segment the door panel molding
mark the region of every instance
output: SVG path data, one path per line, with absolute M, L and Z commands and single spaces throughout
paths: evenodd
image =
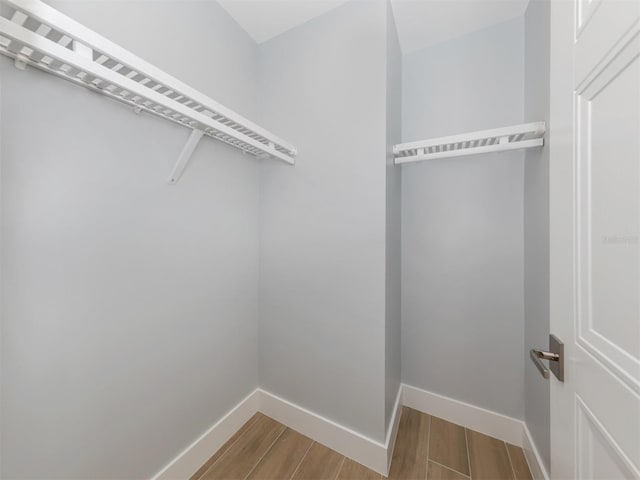
M 637 467 L 619 446 L 615 439 L 607 430 L 598 418 L 588 407 L 579 394 L 576 394 L 576 438 L 580 439 L 580 444 L 577 449 L 576 465 L 577 469 L 577 478 L 598 478 L 597 472 L 593 472 L 594 455 L 597 455 L 595 441 L 601 440 L 597 443 L 602 446 L 605 454 L 619 467 L 622 474 L 619 478 L 640 478 L 640 471 Z
M 593 137 L 594 103 L 611 88 L 615 88 L 618 82 L 624 80 L 625 73 L 632 75 L 631 82 L 636 83 L 640 81 L 640 27 L 637 32 L 609 62 L 604 63 L 588 83 L 583 82 L 583 86 L 576 91 L 575 111 L 576 179 L 576 198 L 577 222 L 574 237 L 576 293 L 576 326 L 577 342 L 606 365 L 636 392 L 640 393 L 640 358 L 632 353 L 640 351 L 640 328 L 629 336 L 619 340 L 627 342 L 637 339 L 639 345 L 623 346 L 613 338 L 608 337 L 594 325 L 593 310 L 593 225 L 592 205 L 593 199 L 592 183 L 593 155 Z M 637 132 L 625 132 L 627 137 L 615 138 L 620 142 L 636 142 L 640 154 L 640 127 Z M 623 242 L 613 248 L 634 247 Z M 611 164 L 617 161 L 616 157 L 606 160 Z M 626 105 L 616 105 L 620 110 Z M 636 108 L 640 109 L 640 97 Z M 624 237 L 624 231 L 617 236 Z M 638 289 L 632 285 L 626 288 Z M 640 314 L 635 313 L 635 318 L 639 318 Z

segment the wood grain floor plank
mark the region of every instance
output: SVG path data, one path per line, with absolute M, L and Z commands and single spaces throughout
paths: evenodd
M 514 445 L 506 443 L 506 444 L 516 480 L 533 480 L 523 449 Z
M 472 480 L 513 480 L 513 474 L 506 447 L 504 442 L 472 430 L 466 429 L 469 453 L 471 476 Z
M 344 459 L 342 455 L 334 451 L 323 445 L 315 442 L 307 453 L 295 474 L 291 480 L 334 480 L 336 477 Z
M 424 479 L 426 474 L 428 455 L 429 427 L 430 416 L 421 412 L 407 407 L 403 407 L 399 424 L 397 437 L 388 478 L 395 480 L 407 480 Z
M 532 480 L 523 450 L 518 447 L 411 409 L 403 406 L 389 479 L 397 480 L 471 480 Z M 298 433 L 259 413 L 253 417 L 201 467 L 191 480 L 245 480 L 247 476 L 253 480 L 376 480 L 383 480 L 381 475 Z M 462 452 L 467 452 L 468 448 L 467 470 Z
M 469 477 L 463 475 L 458 472 L 452 470 L 436 463 L 429 461 L 428 463 L 427 480 L 469 480 Z
M 263 415 L 231 446 L 209 470 L 205 472 L 201 478 L 205 480 L 243 480 L 249 473 L 285 429 L 283 425 L 270 418 Z
M 379 474 L 348 458 L 346 458 L 338 475 L 336 480 L 381 480 L 382 476 Z
M 429 459 L 439 464 L 454 470 L 469 477 L 469 464 L 464 427 L 452 423 L 437 417 L 432 417 L 430 427 L 429 450 Z
M 190 480 L 199 480 L 208 469 L 227 451 L 229 447 L 237 441 L 242 434 L 246 431 L 256 422 L 258 418 L 265 415 L 258 412 L 249 419 L 223 446 L 210 457 L 196 473 L 190 477 Z
M 307 437 L 293 430 L 287 428 L 280 436 L 246 479 L 271 480 L 286 480 L 291 478 L 299 464 L 311 446 L 313 441 Z

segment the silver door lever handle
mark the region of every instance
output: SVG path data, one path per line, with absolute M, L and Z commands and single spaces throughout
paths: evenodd
M 541 350 L 535 349 L 530 350 L 534 352 L 537 357 L 541 359 L 552 361 L 559 361 L 560 357 L 560 355 L 556 353 Z
M 535 349 L 530 349 L 530 356 L 533 362 L 544 378 L 548 379 L 550 375 L 550 371 L 540 360 L 543 359 L 553 361 L 559 361 L 559 355 L 551 352 Z
M 550 378 L 550 370 L 560 381 L 564 381 L 564 369 L 563 360 L 564 346 L 562 342 L 557 339 L 554 335 L 550 335 L 550 351 L 540 350 L 535 348 L 530 350 L 530 357 L 536 367 L 545 379 Z M 546 360 L 550 361 L 550 368 L 546 367 L 542 360 Z

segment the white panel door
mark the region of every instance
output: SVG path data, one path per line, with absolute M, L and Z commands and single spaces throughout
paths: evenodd
M 613 479 L 640 478 L 640 255 L 639 248 L 640 214 L 640 0 L 551 0 L 551 78 L 550 165 L 551 199 L 551 331 L 565 342 L 565 383 L 551 378 L 551 475 L 553 479 Z

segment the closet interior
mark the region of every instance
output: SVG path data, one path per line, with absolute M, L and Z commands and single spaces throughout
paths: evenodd
M 379 476 L 389 476 L 402 418 L 430 419 L 431 436 L 448 421 L 467 450 L 470 435 L 488 435 L 510 452 L 508 478 L 549 478 L 549 388 L 528 357 L 531 346 L 544 344 L 548 335 L 548 154 L 544 140 L 549 119 L 549 1 L 514 1 L 518 8 L 473 27 L 460 24 L 456 34 L 421 45 L 398 31 L 408 23 L 402 2 L 375 0 L 339 2 L 308 20 L 260 42 L 250 36 L 232 0 L 180 2 L 145 1 L 0 0 L 0 180 L 2 344 L 2 478 L 189 478 L 223 454 L 251 425 L 299 432 L 307 447 L 332 465 L 359 464 Z M 450 471 L 427 455 L 423 460 L 426 478 L 445 478 Z M 474 478 L 472 457 L 468 458 L 459 478 Z

